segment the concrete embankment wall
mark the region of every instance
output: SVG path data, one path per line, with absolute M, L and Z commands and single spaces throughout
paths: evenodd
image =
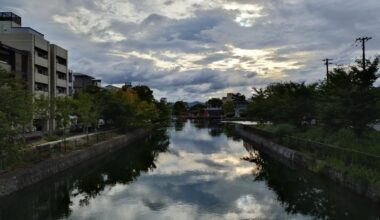
M 257 149 L 261 151 L 265 152 L 281 161 L 286 160 L 287 163 L 290 162 L 295 165 L 308 169 L 312 171 L 321 164 L 324 162 L 308 157 L 301 153 L 283 146 L 275 143 L 252 132 L 244 129 L 245 125 L 237 125 L 236 129 L 239 135 L 246 141 L 254 144 Z M 361 195 L 371 199 L 377 202 L 380 202 L 380 192 L 379 188 L 363 180 L 355 179 L 336 169 L 332 167 L 328 167 L 324 165 L 324 167 L 319 173 L 324 176 L 357 193 Z
M 135 141 L 142 139 L 142 138 L 148 134 L 143 129 L 137 130 L 124 135 L 121 135 L 86 148 L 68 153 L 58 158 L 51 158 L 26 168 L 22 168 L 0 175 L 0 197 L 6 196 L 38 182 L 54 175 L 67 169 L 75 166 L 87 160 L 92 159 L 117 150 Z

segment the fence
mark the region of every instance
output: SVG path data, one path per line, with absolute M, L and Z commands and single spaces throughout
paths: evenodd
M 14 152 L 9 155 L 4 155 L 4 154 L 0 156 L 0 173 L 4 173 L 10 168 L 16 165 L 29 164 L 37 163 L 46 159 L 50 158 L 59 157 L 69 152 L 89 147 L 95 144 L 100 142 L 111 138 L 116 136 L 117 134 L 114 129 L 111 131 L 100 132 L 93 134 L 83 135 L 78 138 L 74 137 L 63 140 L 52 142 L 45 144 L 39 145 L 33 148 L 26 149 L 22 149 Z
M 271 140 L 276 143 L 283 145 L 291 149 L 308 154 L 319 159 L 328 159 L 332 158 L 337 159 L 344 162 L 345 166 L 355 165 L 365 167 L 371 169 L 380 171 L 380 156 L 373 155 L 345 148 L 333 146 L 327 144 L 309 140 L 297 138 L 292 136 L 280 136 L 275 134 L 275 133 L 263 130 L 250 126 L 243 126 L 243 129 L 250 131 L 263 137 Z

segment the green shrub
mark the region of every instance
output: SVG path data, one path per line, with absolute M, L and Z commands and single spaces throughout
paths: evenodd
M 277 136 L 282 137 L 293 134 L 296 130 L 295 126 L 288 124 L 278 124 L 280 125 L 276 125 L 273 129 L 273 133 Z

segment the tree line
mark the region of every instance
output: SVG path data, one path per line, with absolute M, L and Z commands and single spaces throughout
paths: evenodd
M 26 132 L 32 130 L 33 123 L 33 119 L 38 119 L 48 121 L 54 120 L 56 125 L 56 131 L 65 137 L 66 132 L 71 124 L 71 120 L 70 116 L 77 116 L 80 125 L 84 132 L 88 133 L 90 127 L 94 129 L 98 127 L 99 119 L 103 119 L 106 124 L 124 131 L 129 128 L 140 127 L 149 127 L 155 122 L 169 119 L 170 115 L 170 107 L 166 102 L 154 100 L 153 91 L 148 87 L 143 85 L 132 87 L 125 86 L 117 91 L 108 91 L 104 89 L 93 86 L 89 86 L 82 92 L 77 93 L 72 97 L 67 96 L 63 97 L 55 97 L 33 94 L 27 87 L 25 80 L 14 73 L 8 72 L 0 68 L 0 146 L 1 152 L 8 154 L 15 151 L 24 145 Z
M 374 85 L 379 76 L 378 71 L 379 57 L 374 59 L 365 61 L 365 69 L 361 60 L 357 60 L 355 64 L 343 67 L 343 66 L 335 68 L 322 80 L 316 83 L 309 84 L 296 82 L 281 82 L 271 84 L 265 88 L 255 89 L 255 93 L 251 99 L 246 112 L 247 116 L 251 119 L 262 123 L 269 122 L 277 124 L 289 124 L 298 127 L 304 127 L 312 124 L 316 124 L 328 130 L 338 130 L 344 128 L 353 129 L 358 136 L 370 128 L 369 125 L 375 123 L 380 117 L 380 89 Z

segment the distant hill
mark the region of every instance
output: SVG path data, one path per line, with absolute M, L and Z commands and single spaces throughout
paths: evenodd
M 195 101 L 193 102 L 189 102 L 188 101 L 187 106 L 190 108 L 197 104 L 205 104 L 203 102 Z

